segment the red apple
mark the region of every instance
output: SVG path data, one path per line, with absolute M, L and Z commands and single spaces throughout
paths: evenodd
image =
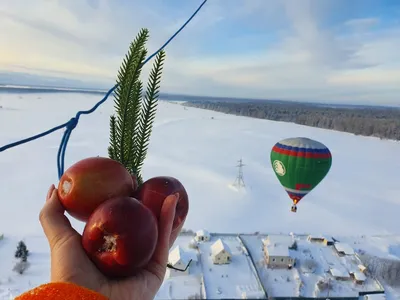
M 108 199 L 121 196 L 131 196 L 134 187 L 133 178 L 126 168 L 120 163 L 109 158 L 99 157 L 92 157 L 81 160 L 73 165 L 65 171 L 60 180 L 58 186 L 58 197 L 68 213 L 75 218 L 82 221 L 86 221 L 90 215 L 100 204 Z
M 149 179 L 142 184 L 134 194 L 134 197 L 140 201 L 153 212 L 157 219 L 159 219 L 163 203 L 166 197 L 172 194 L 179 193 L 180 196 L 178 202 L 176 209 L 175 217 L 173 225 L 173 230 L 174 230 L 185 221 L 186 217 L 188 213 L 189 207 L 188 195 L 184 187 L 181 182 L 177 179 L 172 177 L 164 176 L 157 176 Z
M 128 197 L 117 197 L 104 202 L 93 212 L 85 226 L 82 237 L 82 244 L 87 254 L 101 272 L 105 275 L 109 277 L 119 278 L 132 276 L 149 262 L 155 250 L 158 237 L 158 223 L 151 211 L 134 198 Z

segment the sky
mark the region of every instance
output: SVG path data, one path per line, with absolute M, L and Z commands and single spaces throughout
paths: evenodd
M 166 48 L 166 58 L 161 86 L 161 92 L 212 96 L 265 98 L 331 102 L 396 105 L 400 105 L 400 0 L 208 0 L 202 9 L 192 21 Z M 178 29 L 204 0 L 1 0 L 0 5 L 0 79 L 33 78 L 37 81 L 63 83 L 67 85 L 79 82 L 90 88 L 110 88 L 115 84 L 116 74 L 131 42 L 142 27 L 150 29 L 150 38 L 147 46 L 149 54 L 155 51 Z M 146 80 L 152 60 L 143 71 L 143 80 Z

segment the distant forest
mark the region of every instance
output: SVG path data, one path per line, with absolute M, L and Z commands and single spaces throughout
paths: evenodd
M 387 139 L 400 141 L 400 109 L 387 107 L 369 107 L 365 106 L 361 107 L 333 107 L 314 104 L 278 101 L 270 102 L 266 101 L 240 102 L 242 103 L 221 101 L 214 102 L 202 101 L 185 102 L 184 106 L 201 108 L 220 112 L 228 114 L 278 121 L 290 122 L 303 125 L 328 129 L 352 133 L 356 135 L 369 136 L 377 137 L 381 139 Z

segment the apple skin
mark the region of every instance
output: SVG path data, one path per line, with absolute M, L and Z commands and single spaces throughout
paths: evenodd
M 182 183 L 176 178 L 169 176 L 159 176 L 148 179 L 140 186 L 138 188 L 134 194 L 134 197 L 140 201 L 153 212 L 157 219 L 158 220 L 160 218 L 161 208 L 166 197 L 172 194 L 179 193 L 179 199 L 176 207 L 176 211 L 172 230 L 177 229 L 185 220 L 189 210 L 189 204 L 188 195 Z
M 60 180 L 58 186 L 58 196 L 62 204 L 68 213 L 73 217 L 83 222 L 87 221 L 92 212 L 103 202 L 111 198 L 122 196 L 131 196 L 134 189 L 133 177 L 125 167 L 120 163 L 109 158 L 101 157 L 91 157 L 79 161 L 65 171 Z
M 82 236 L 82 246 L 89 257 L 100 271 L 109 278 L 122 278 L 132 276 L 149 262 L 154 253 L 157 244 L 158 236 L 158 223 L 152 212 L 136 199 L 129 197 L 117 197 L 103 202 L 93 213 L 86 224 Z

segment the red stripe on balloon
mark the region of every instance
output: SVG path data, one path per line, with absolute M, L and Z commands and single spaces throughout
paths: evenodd
M 311 158 L 326 159 L 331 158 L 331 153 L 325 153 L 309 152 L 305 152 L 293 150 L 289 150 L 280 148 L 275 145 L 272 150 L 273 151 L 277 153 L 286 155 L 291 156 L 302 157 L 307 158 Z

